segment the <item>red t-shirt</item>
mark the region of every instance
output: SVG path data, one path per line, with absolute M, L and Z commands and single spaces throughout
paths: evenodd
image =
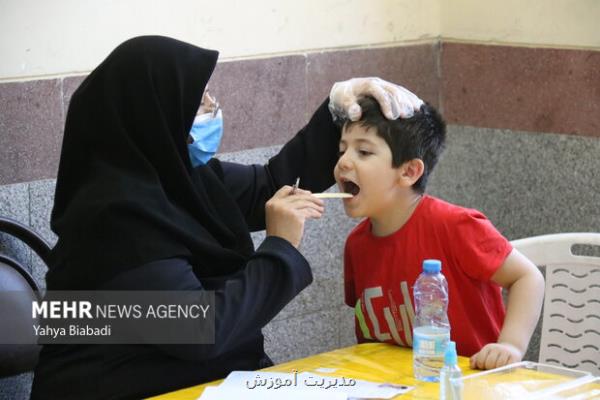
M 496 342 L 504 320 L 505 313 L 501 293 L 501 287 L 490 280 L 512 250 L 510 243 L 500 234 L 483 214 L 475 210 L 459 207 L 425 194 L 406 224 L 393 234 L 385 237 L 375 237 L 371 232 L 371 224 L 368 219 L 360 223 L 351 233 L 346 241 L 344 262 L 345 304 L 355 308 L 355 330 L 359 342 L 378 341 L 398 344 L 404 346 L 412 346 L 412 326 L 414 315 L 413 286 L 422 269 L 423 259 L 437 259 L 442 261 L 442 272 L 448 281 L 449 295 L 448 315 L 451 328 L 451 340 L 456 341 L 459 355 L 470 356 L 477 352 L 487 343 Z

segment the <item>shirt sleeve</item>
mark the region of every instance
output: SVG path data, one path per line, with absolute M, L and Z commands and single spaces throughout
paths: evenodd
M 481 212 L 471 209 L 466 209 L 458 215 L 454 225 L 455 232 L 449 241 L 452 245 L 453 252 L 453 256 L 457 265 L 471 278 L 484 281 L 489 281 L 494 273 L 499 269 L 512 249 L 510 242 L 505 238 Z
M 348 306 L 353 307 L 355 306 L 357 300 L 356 298 L 354 282 L 354 272 L 351 261 L 349 241 L 347 239 L 344 251 L 344 288 L 345 302 Z
M 326 99 L 315 112 L 306 126 L 298 132 L 296 136 L 286 143 L 278 154 L 269 160 L 267 167 L 275 183 L 276 187 L 280 187 L 286 184 L 292 185 L 298 176 L 300 178 L 300 186 L 313 192 L 320 192 L 332 186 L 334 182 L 333 169 L 338 159 L 338 153 L 341 130 L 334 123 L 328 108 L 329 99 Z
M 181 359 L 199 361 L 213 359 L 242 346 L 246 341 L 259 335 L 262 328 L 273 318 L 302 290 L 312 282 L 311 270 L 305 258 L 288 241 L 275 237 L 267 237 L 242 270 L 230 276 L 212 278 L 206 281 L 197 279 L 188 260 L 177 258 L 155 261 L 140 267 L 125 271 L 103 286 L 100 290 L 213 290 L 215 295 L 215 344 L 179 345 L 155 345 L 164 352 Z
M 215 161 L 214 159 L 210 161 L 214 165 L 218 162 L 221 173 L 222 179 L 228 191 L 233 197 L 244 215 L 249 231 L 257 231 L 265 229 L 265 204 L 274 194 L 277 188 L 267 168 L 262 165 L 244 165 L 236 163 Z

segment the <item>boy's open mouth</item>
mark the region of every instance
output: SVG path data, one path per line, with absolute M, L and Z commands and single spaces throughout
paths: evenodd
M 360 187 L 355 183 L 349 180 L 343 179 L 341 179 L 342 188 L 345 193 L 349 193 L 356 197 L 360 191 Z

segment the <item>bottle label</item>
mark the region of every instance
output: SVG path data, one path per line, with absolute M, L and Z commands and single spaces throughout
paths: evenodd
M 449 334 L 421 334 L 415 331 L 413 339 L 413 348 L 416 353 L 421 356 L 439 357 L 443 357 L 446 345 L 449 340 Z

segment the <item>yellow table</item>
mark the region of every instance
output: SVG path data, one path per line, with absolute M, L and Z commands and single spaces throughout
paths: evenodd
M 397 396 L 398 399 L 439 399 L 439 384 L 416 381 L 413 376 L 412 359 L 412 353 L 411 349 L 381 343 L 366 343 L 315 355 L 266 368 L 264 371 L 284 372 L 291 373 L 295 370 L 299 372 L 310 372 L 333 376 L 366 380 L 380 382 L 386 382 L 414 386 L 415 388 L 403 395 Z M 195 400 L 201 395 L 205 387 L 218 385 L 222 381 L 215 381 L 209 383 L 180 390 L 151 398 L 155 400 Z M 469 359 L 464 357 L 459 357 L 459 365 L 465 376 L 476 371 L 469 368 Z M 324 373 L 317 370 L 323 368 L 334 369 L 333 373 Z

